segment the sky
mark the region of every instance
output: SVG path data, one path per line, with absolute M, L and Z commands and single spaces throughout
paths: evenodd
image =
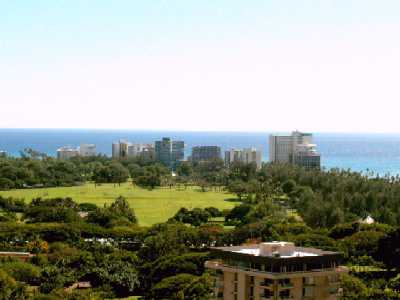
M 0 128 L 93 128 L 206 131 L 287 131 L 296 129 L 315 132 L 400 132 L 399 114 L 400 110 L 400 1 L 396 0 L 201 0 L 153 0 L 149 1 L 129 0 L 0 0 Z

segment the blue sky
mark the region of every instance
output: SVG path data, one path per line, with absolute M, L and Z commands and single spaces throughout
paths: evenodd
M 276 0 L 272 1 L 134 1 L 49 1 L 0 1 L 0 96 L 3 115 L 0 119 L 0 127 L 173 129 L 186 130 L 239 130 L 260 131 L 297 129 L 316 131 L 351 131 L 400 132 L 397 120 L 400 92 L 398 86 L 400 63 L 400 1 L 353 0 L 327 1 Z

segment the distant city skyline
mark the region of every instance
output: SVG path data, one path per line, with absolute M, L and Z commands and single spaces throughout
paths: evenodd
M 400 2 L 396 0 L 278 1 L 251 0 L 246 2 L 233 0 L 209 1 L 160 0 L 148 1 L 37 1 L 3 1 L 0 6 L 0 71 L 1 109 L 0 128 L 63 128 L 212 131 L 269 132 L 289 132 L 295 129 L 314 132 L 370 132 L 399 133 L 398 117 L 400 93 L 397 81 L 400 68 L 400 20 L 398 16 Z

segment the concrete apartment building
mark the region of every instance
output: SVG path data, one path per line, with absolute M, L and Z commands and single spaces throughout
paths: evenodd
M 62 147 L 57 150 L 57 158 L 62 160 L 66 160 L 71 158 L 74 157 L 80 156 L 85 157 L 94 156 L 97 154 L 96 151 L 96 145 L 92 144 L 81 144 L 80 147 L 74 147 L 66 146 Z
M 192 148 L 192 153 L 191 158 L 192 162 L 197 163 L 199 162 L 210 161 L 221 159 L 221 148 L 217 146 L 197 146 Z
M 165 137 L 160 140 L 155 142 L 155 159 L 163 164 L 168 167 L 174 169 L 180 161 L 184 160 L 184 153 L 185 145 L 183 141 L 173 141 L 169 138 Z
M 96 145 L 94 144 L 81 144 L 79 148 L 79 152 L 80 156 L 86 157 L 95 156 L 96 156 L 97 152 L 96 151 Z
M 242 149 L 232 149 L 225 151 L 225 156 L 224 160 L 226 166 L 230 166 L 232 163 L 237 162 L 247 163 L 247 164 L 251 163 L 255 163 L 257 167 L 257 169 L 260 169 L 262 165 L 262 155 L 261 151 L 254 148 L 246 148 Z
M 184 154 L 185 146 L 184 141 L 172 141 L 171 159 L 173 163 L 175 163 L 183 160 L 184 158 Z
M 61 160 L 67 160 L 80 155 L 80 153 L 79 148 L 75 148 L 67 146 L 66 146 L 59 148 L 57 151 L 57 158 Z
M 347 268 L 339 266 L 342 256 L 338 253 L 311 248 L 297 247 L 291 242 L 271 242 L 255 245 L 212 248 L 210 253 L 214 259 L 205 263 L 207 269 L 212 270 L 214 280 L 213 291 L 210 299 L 221 300 L 281 300 L 285 299 L 300 300 L 337 300 L 340 295 L 340 275 L 347 272 Z
M 149 144 L 135 143 L 131 143 L 124 140 L 120 140 L 120 141 L 112 144 L 112 157 L 117 159 L 130 158 L 140 157 L 148 159 L 153 159 L 154 157 L 154 149 L 153 145 Z
M 316 146 L 313 142 L 313 138 L 311 133 L 302 133 L 298 131 L 295 131 L 290 134 L 281 134 L 277 135 L 273 134 L 269 136 L 269 161 L 275 163 L 280 163 L 293 164 L 308 168 L 320 168 L 320 155 L 317 151 Z

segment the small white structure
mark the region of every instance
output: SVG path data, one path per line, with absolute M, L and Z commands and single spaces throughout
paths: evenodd
M 296 247 L 294 243 L 290 242 L 282 241 L 275 241 L 271 242 L 266 242 L 251 246 L 242 246 L 234 247 L 235 249 L 231 251 L 244 254 L 257 256 L 268 257 L 284 258 L 297 257 L 307 257 L 316 256 L 320 254 L 314 251 L 317 251 L 310 248 Z
M 293 256 L 293 255 L 295 251 L 295 247 L 294 243 L 290 242 L 281 242 L 273 241 L 275 242 L 271 242 L 261 243 L 259 246 L 260 250 L 259 254 L 261 255 L 259 256 L 268 256 L 272 257 L 277 256 Z
M 360 221 L 358 222 L 362 224 L 366 224 L 370 225 L 375 223 L 374 217 L 373 219 L 369 214 L 366 218 L 358 220 Z

